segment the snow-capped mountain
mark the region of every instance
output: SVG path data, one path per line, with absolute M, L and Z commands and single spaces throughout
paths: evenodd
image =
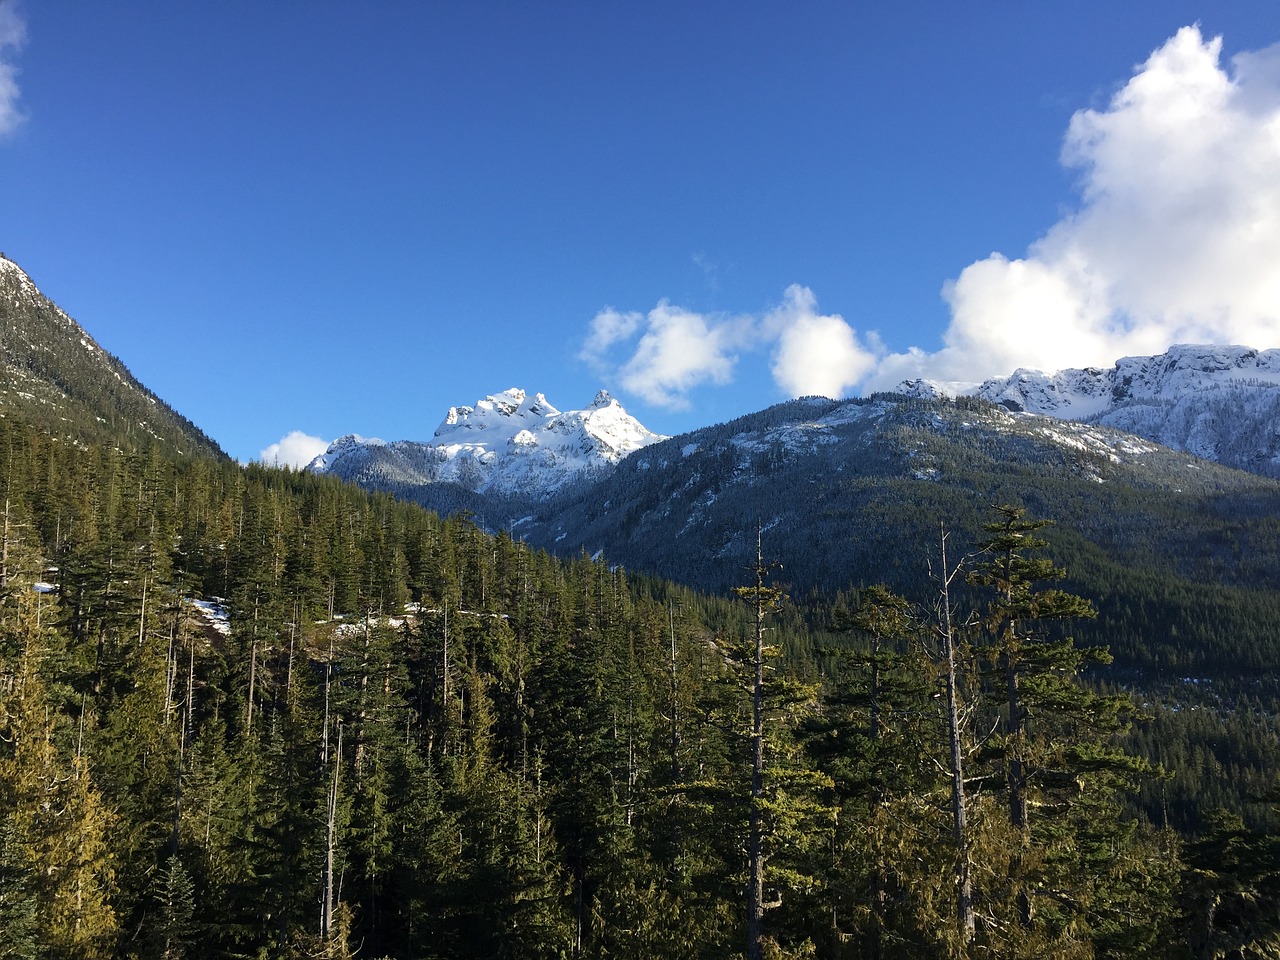
M 1008 377 L 988 380 L 975 388 L 955 390 L 952 385 L 913 381 L 902 384 L 899 391 L 924 398 L 970 393 L 1014 411 L 1046 415 L 1114 427 L 1178 450 L 1269 476 L 1280 476 L 1280 349 L 1258 350 L 1242 346 L 1175 345 L 1159 356 L 1122 358 L 1111 368 L 1066 369 L 1051 375 L 1021 368 Z
M 430 440 L 388 442 L 351 435 L 340 438 L 306 468 L 312 472 L 333 474 L 362 484 L 403 492 L 433 484 L 450 484 L 470 492 L 541 499 L 572 483 L 598 478 L 630 453 L 666 438 L 647 430 L 603 390 L 586 409 L 561 412 L 540 393 L 531 396 L 514 387 L 479 400 L 474 406 L 452 407 Z
M 982 508 L 991 503 L 1018 502 L 1103 545 L 1104 556 L 1136 548 L 1158 537 L 1193 578 L 1221 560 L 1220 545 L 1196 532 L 1198 511 L 1263 515 L 1280 503 L 1280 488 L 1273 479 L 1242 473 L 1109 427 L 1011 411 L 983 399 L 924 400 L 886 394 L 855 400 L 804 398 L 668 440 L 631 455 L 594 485 L 568 490 L 520 515 L 491 510 L 483 517 L 493 529 L 510 528 L 527 543 L 563 554 L 598 553 L 626 568 L 673 576 L 682 582 L 717 591 L 738 583 L 754 557 L 757 530 L 761 527 L 774 555 L 784 559 L 789 583 L 835 589 L 874 577 L 902 584 L 925 575 L 929 546 L 944 521 L 964 542 L 977 539 Z M 1266 527 L 1239 536 L 1263 539 Z

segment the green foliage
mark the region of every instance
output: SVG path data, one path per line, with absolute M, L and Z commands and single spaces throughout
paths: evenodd
M 732 957 L 746 944 L 745 891 L 753 820 L 761 842 L 764 956 L 954 957 L 953 845 L 936 665 L 924 654 L 922 610 L 884 587 L 780 605 L 781 589 L 760 582 L 737 600 L 707 596 L 580 558 L 562 562 L 525 545 L 329 479 L 123 446 L 69 445 L 10 416 L 0 422 L 0 672 L 0 948 L 7 957 L 526 957 Z M 983 905 L 982 946 L 1005 955 L 1066 955 L 1156 956 L 1175 942 L 1166 917 L 1193 918 L 1211 895 L 1227 904 L 1213 930 L 1264 928 L 1243 906 L 1270 896 L 1266 862 L 1269 822 L 1259 813 L 1241 833 L 1194 840 L 1179 895 L 1179 840 L 1142 820 L 1161 788 L 1189 811 L 1214 788 L 1178 770 L 1227 705 L 1186 712 L 1163 709 L 1125 735 L 1130 700 L 1079 680 L 1106 660 L 1092 646 L 1069 643 L 1056 622 L 1081 610 L 1024 541 L 1002 554 L 996 538 L 963 603 L 984 610 L 983 629 L 965 637 L 967 721 L 976 899 Z M 1166 749 L 1173 779 L 1153 781 L 1138 803 L 1128 791 L 1141 767 L 1121 746 Z M 1017 750 L 1031 804 L 1029 834 L 1010 823 L 1007 765 Z M 1266 731 L 1239 721 L 1221 749 L 1269 763 Z M 1010 661 L 1019 680 L 1021 731 L 999 700 Z M 229 631 L 194 602 L 214 598 L 230 612 Z M 1260 699 L 1231 699 L 1238 718 L 1266 713 Z M 1018 887 L 1033 905 L 1033 926 L 1019 928 Z M 757 705 L 762 759 L 758 790 L 752 787 Z M 332 878 L 333 913 L 324 929 L 319 908 Z

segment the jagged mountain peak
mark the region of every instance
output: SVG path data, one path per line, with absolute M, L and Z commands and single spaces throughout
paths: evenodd
M 531 399 L 523 389 L 513 387 L 499 393 L 489 395 L 472 406 L 452 406 L 433 435 L 438 440 L 461 431 L 480 431 L 505 430 L 513 424 L 536 426 L 546 419 L 557 415 L 561 412 L 548 402 L 542 393 L 536 393 Z
M 571 482 L 596 477 L 633 451 L 665 438 L 646 429 L 606 392 L 601 390 L 586 409 L 561 412 L 542 395 L 514 387 L 482 398 L 473 405 L 451 407 L 430 441 L 368 442 L 353 434 L 340 439 L 307 467 L 314 472 L 332 473 L 358 482 L 406 493 L 435 484 L 450 484 L 475 492 L 541 499 Z

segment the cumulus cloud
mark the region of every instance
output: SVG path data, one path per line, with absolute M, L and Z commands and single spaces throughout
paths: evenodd
M 792 285 L 787 289 L 784 302 L 766 315 L 762 326 L 765 333 L 773 333 L 777 337 L 771 373 L 779 387 L 792 396 L 818 395 L 841 398 L 870 371 L 876 362 L 876 355 L 861 344 L 854 329 L 839 315 L 819 315 L 813 291 L 799 285 Z
M 636 312 L 622 313 L 609 307 L 596 314 L 579 356 L 597 371 L 652 404 L 675 409 L 687 409 L 689 392 L 702 383 L 725 384 L 731 381 L 739 349 L 746 345 L 751 326 L 750 319 L 709 316 L 661 301 L 647 315 Z M 620 363 L 611 356 L 621 344 L 631 355 Z
M 762 348 L 772 354 L 772 375 L 783 392 L 841 396 L 852 390 L 889 389 L 908 377 L 973 383 L 1026 366 L 1052 372 L 1067 367 L 1111 364 L 1122 356 L 1160 353 L 1175 343 L 1238 343 L 1266 349 L 1280 344 L 1280 44 L 1222 61 L 1222 38 L 1205 38 L 1195 26 L 1183 28 L 1150 55 L 1103 108 L 1077 111 L 1066 130 L 1060 160 L 1078 175 L 1078 204 L 1016 259 L 997 252 L 968 266 L 942 289 L 952 314 L 940 350 L 885 351 L 874 333 L 859 335 L 841 316 L 818 314 L 814 295 L 804 287 L 791 286 L 779 307 L 732 323 L 662 304 L 647 316 L 606 311 L 597 316 L 585 352 L 607 369 L 606 356 L 644 331 L 631 359 L 617 368 L 623 385 L 653 402 L 679 406 L 700 382 L 724 383 L 732 378 L 737 351 Z
M 0 136 L 7 135 L 16 130 L 24 118 L 18 106 L 20 91 L 17 81 L 18 69 L 12 60 L 26 43 L 25 25 L 18 13 L 14 0 L 0 0 Z
M 998 253 L 971 265 L 943 289 L 953 315 L 940 352 L 913 350 L 885 357 L 866 386 L 889 387 L 908 375 L 970 382 L 1025 366 L 1048 370 L 1112 362 L 1123 355 L 1159 353 L 1178 342 L 1231 342 L 1263 347 L 1280 346 L 1280 144 L 1280 45 L 1234 57 L 1228 67 L 1221 64 L 1221 38 L 1205 39 L 1197 27 L 1185 27 L 1152 54 L 1104 109 L 1077 111 L 1066 134 L 1060 160 L 1079 174 L 1080 205 L 1031 245 L 1025 257 L 1011 260 Z
M 854 329 L 839 315 L 820 315 L 813 291 L 799 285 L 790 286 L 779 304 L 757 316 L 707 315 L 662 301 L 646 315 L 606 309 L 596 315 L 580 355 L 598 371 L 653 404 L 683 410 L 693 389 L 706 383 L 723 385 L 732 381 L 740 355 L 753 350 L 771 353 L 773 379 L 783 391 L 794 396 L 818 394 L 840 398 L 869 372 L 880 352 L 874 338 L 865 346 Z M 619 362 L 611 362 L 611 354 L 625 349 L 630 356 Z
M 277 466 L 288 466 L 298 470 L 302 468 L 328 449 L 329 441 L 294 430 L 276 442 L 260 451 L 259 458 L 263 464 Z

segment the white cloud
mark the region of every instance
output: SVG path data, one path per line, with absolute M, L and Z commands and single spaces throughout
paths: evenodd
M 653 403 L 683 407 L 695 385 L 731 381 L 738 351 L 769 350 L 775 382 L 788 394 L 842 396 L 852 389 L 887 389 L 912 376 L 973 383 L 1023 367 L 1054 371 L 1067 367 L 1111 364 L 1122 356 L 1160 353 L 1175 343 L 1238 343 L 1266 349 L 1280 345 L 1280 44 L 1221 63 L 1221 38 L 1205 39 L 1197 27 L 1185 27 L 1152 54 L 1102 110 L 1081 110 L 1073 116 L 1064 139 L 1060 161 L 1079 174 L 1079 205 L 1030 245 L 1024 257 L 1012 259 L 998 252 L 967 267 L 942 289 L 952 313 L 940 350 L 931 353 L 917 347 L 888 355 L 874 332 L 861 336 L 839 315 L 819 315 L 811 290 L 790 286 L 781 305 L 756 318 L 711 318 L 663 302 L 646 316 L 601 311 L 582 354 L 607 371 L 606 356 L 644 330 L 631 358 L 613 371 L 623 385 Z
M 751 351 L 772 352 L 772 374 L 778 386 L 790 396 L 817 394 L 839 397 L 866 375 L 880 353 L 860 344 L 857 333 L 838 315 L 819 315 L 813 291 L 797 284 L 788 288 L 781 303 L 757 317 L 707 315 L 662 301 L 646 315 L 604 309 L 594 319 L 580 357 L 651 404 L 673 408 L 687 408 L 689 392 L 705 383 L 723 385 L 732 381 L 740 354 Z M 608 353 L 625 345 L 630 352 L 629 358 L 610 367 Z
M 25 24 L 19 16 L 14 0 L 0 0 L 0 136 L 11 134 L 25 118 L 18 106 L 20 91 L 17 81 L 18 67 L 11 61 L 26 43 Z
M 301 469 L 327 450 L 330 442 L 295 430 L 261 451 L 258 458 L 265 465 L 286 466 Z
M 733 351 L 743 342 L 747 327 L 743 320 L 712 318 L 672 305 L 663 299 L 644 319 L 645 327 L 632 356 L 617 372 L 623 388 L 639 395 L 647 401 L 656 405 L 679 409 L 688 407 L 687 395 L 695 387 L 705 382 L 722 385 L 731 382 L 737 357 Z
M 579 355 L 584 360 L 595 368 L 601 367 L 608 351 L 617 343 L 627 340 L 635 333 L 643 319 L 639 312 L 620 313 L 611 307 L 606 307 L 593 318 L 589 334 Z
M 784 302 L 765 316 L 762 327 L 767 332 L 774 332 L 778 340 L 771 371 L 776 383 L 791 396 L 820 395 L 835 398 L 842 397 L 869 372 L 876 362 L 876 355 L 861 345 L 853 328 L 839 315 L 819 315 L 816 310 L 816 298 L 808 288 L 793 284 L 787 289 Z
M 1179 342 L 1241 343 L 1259 347 L 1280 346 L 1280 144 L 1280 45 L 1234 57 L 1228 70 L 1221 65 L 1221 38 L 1205 39 L 1196 27 L 1186 27 L 1153 53 L 1103 110 L 1081 110 L 1072 118 L 1061 153 L 1064 166 L 1080 171 L 1081 207 L 1050 228 L 1019 260 L 995 254 L 968 267 L 943 290 L 953 314 L 941 351 L 930 354 L 914 349 L 885 358 L 866 386 L 887 388 L 908 375 L 945 380 L 978 380 L 1025 366 L 1050 370 L 1111 362 L 1124 355 L 1158 353 Z
M 734 352 L 743 342 L 750 320 L 712 317 L 672 305 L 665 299 L 647 313 L 620 312 L 611 307 L 601 310 L 593 319 L 579 356 L 601 375 L 613 380 L 653 405 L 677 409 L 687 408 L 689 391 L 703 383 L 725 384 L 731 381 L 737 357 Z M 625 345 L 630 358 L 618 363 L 609 355 Z

